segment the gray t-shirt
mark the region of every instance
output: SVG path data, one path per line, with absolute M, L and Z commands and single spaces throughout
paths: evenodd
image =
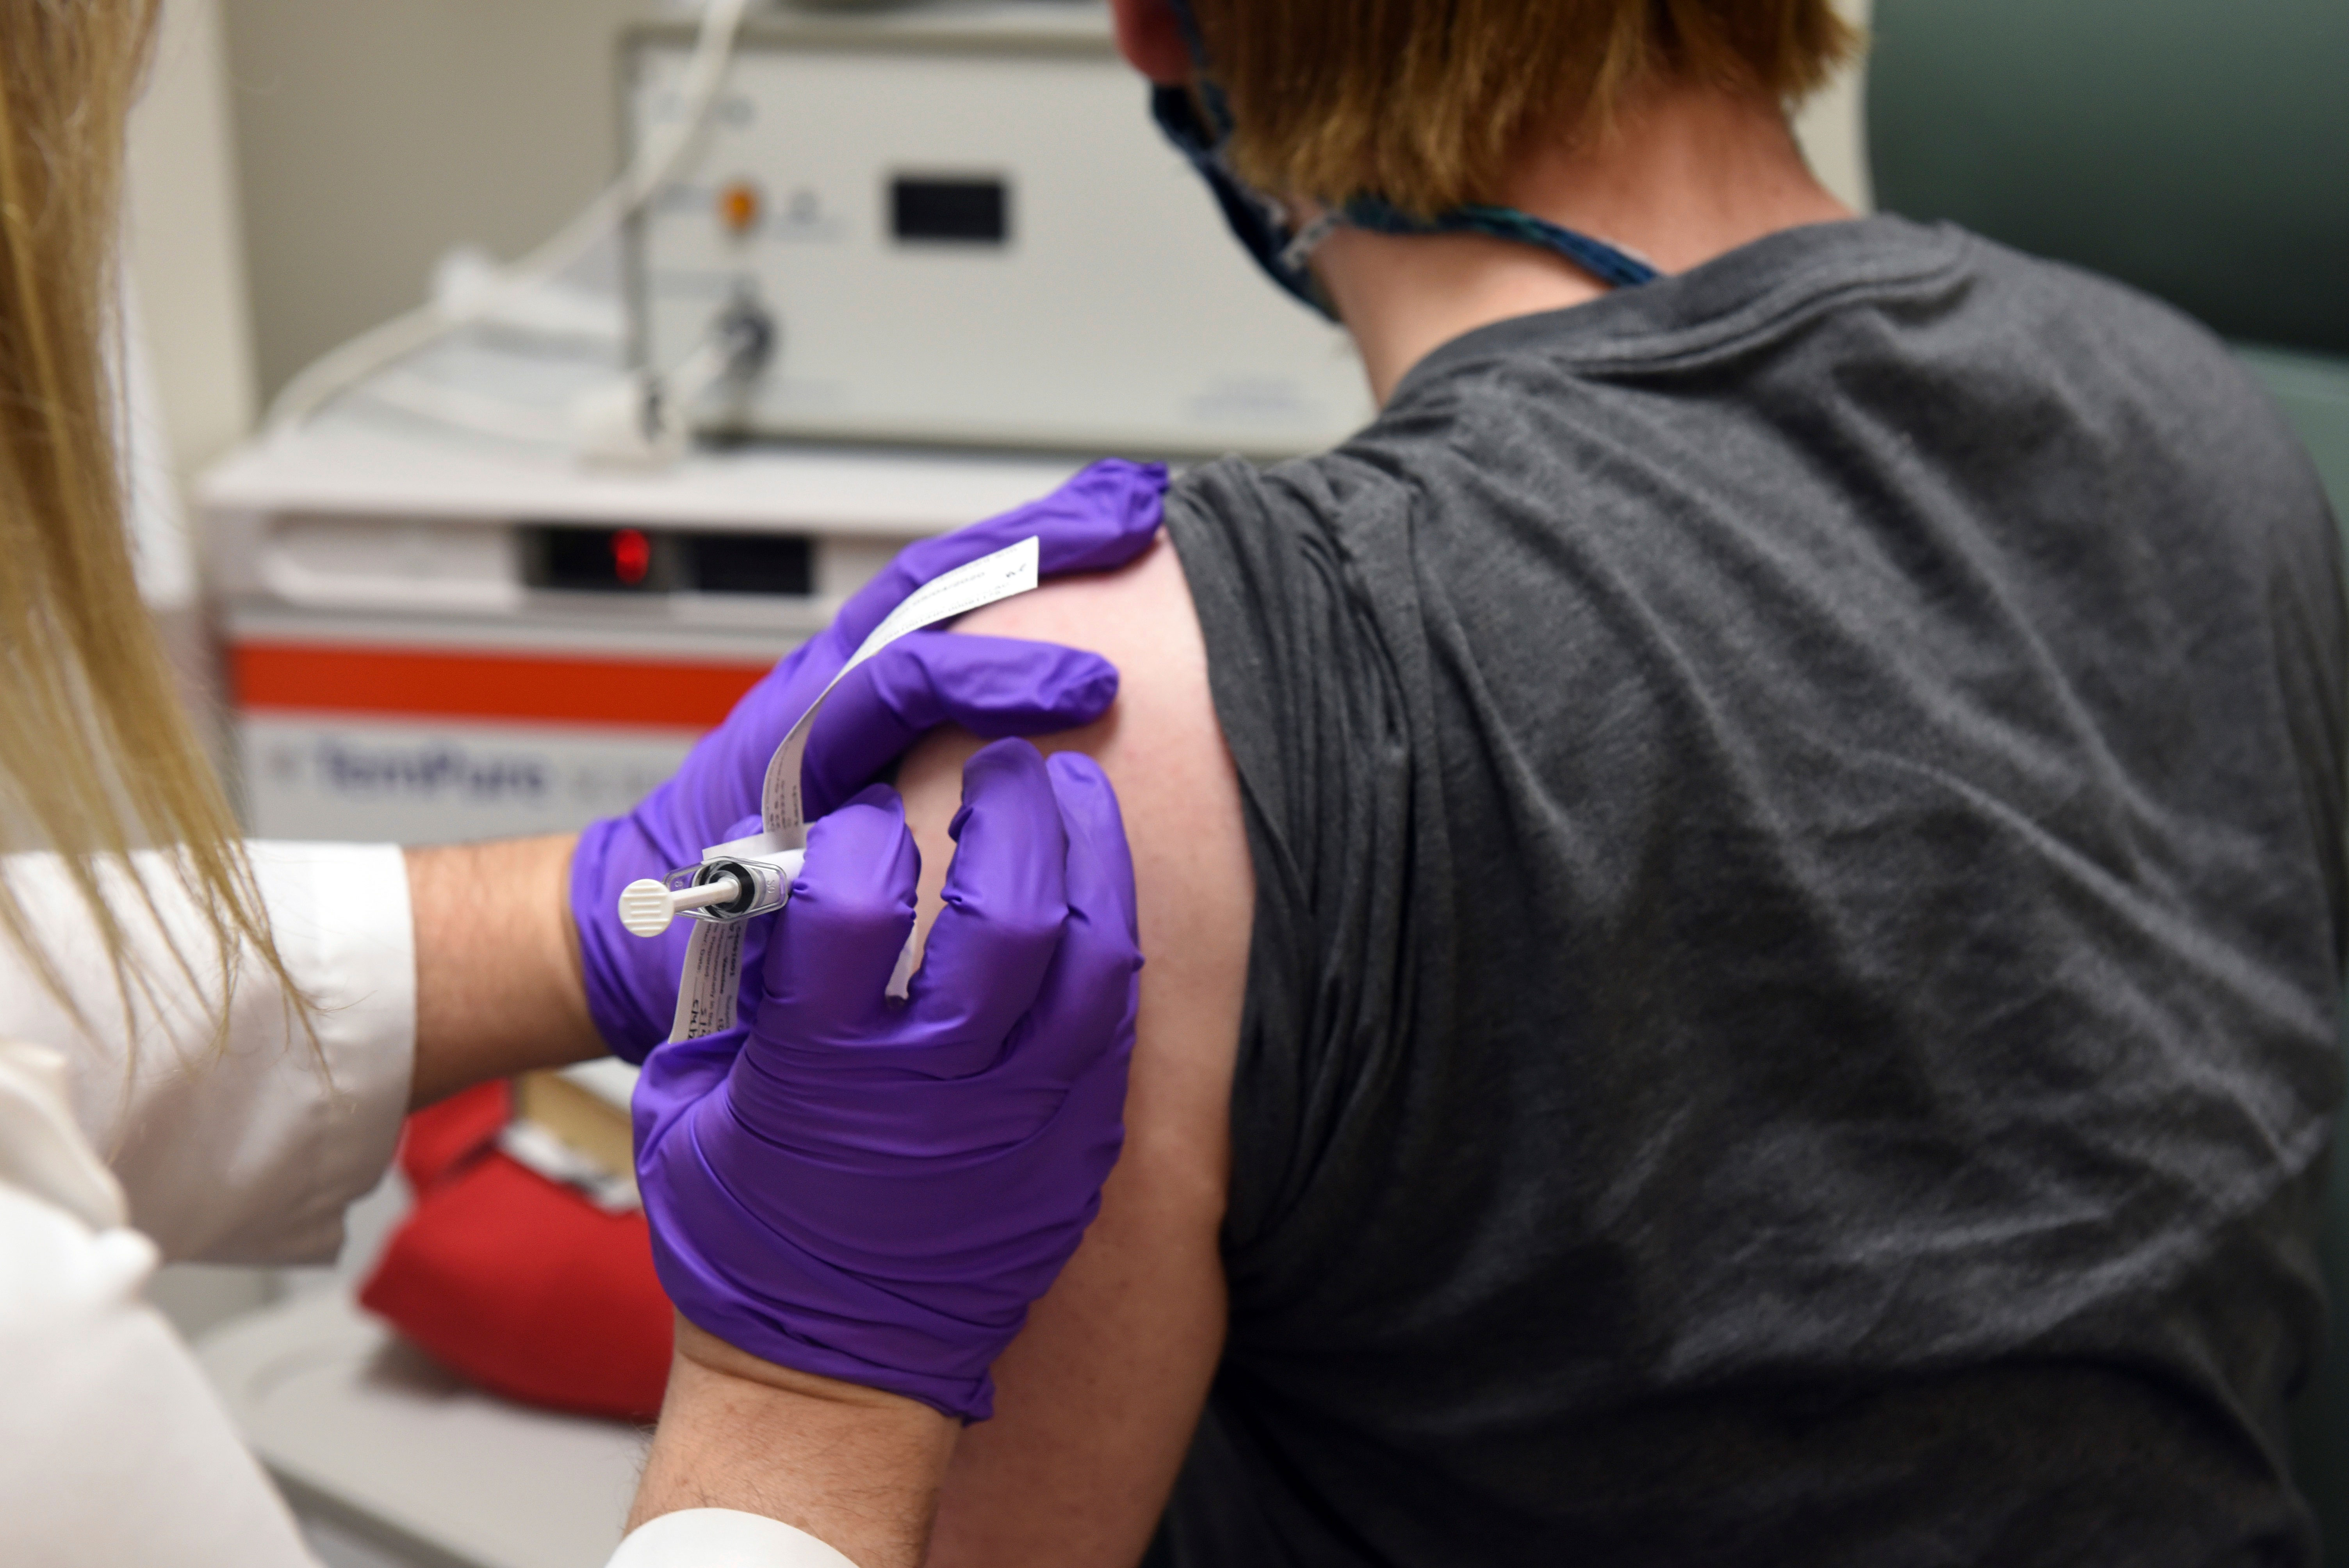
M 2311 1253 L 2319 1169 L 2342 1079 L 2333 1038 L 2343 950 L 2343 615 L 2333 523 L 2304 455 L 2212 337 L 2153 301 L 1967 235 L 1886 218 L 1778 233 L 1680 277 L 1467 334 L 1418 365 L 1373 426 L 1335 452 L 1261 470 L 1226 460 L 1180 481 L 1168 517 L 1206 634 L 1215 702 L 1237 765 L 1260 893 L 1232 1118 L 1229 1348 L 1153 1562 L 1199 1568 L 1283 1564 L 2312 1563 L 2312 1527 L 2286 1477 L 2281 1403 L 2308 1369 L 2324 1312 Z

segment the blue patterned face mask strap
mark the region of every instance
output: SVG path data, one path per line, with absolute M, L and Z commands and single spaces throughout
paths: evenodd
M 1357 227 L 1384 233 L 1471 233 L 1534 245 L 1560 254 L 1610 287 L 1637 286 L 1660 277 L 1660 269 L 1640 253 L 1516 209 L 1496 205 L 1475 204 L 1453 209 L 1430 220 L 1417 220 L 1374 198 L 1357 198 L 1346 205 L 1341 221 Z
M 1166 0 L 1195 68 L 1196 90 L 1160 86 L 1152 93 L 1153 119 L 1210 187 L 1235 236 L 1267 275 L 1291 295 L 1333 321 L 1337 315 L 1307 264 L 1313 248 L 1340 224 L 1391 234 L 1473 233 L 1532 245 L 1561 255 L 1609 287 L 1636 286 L 1661 275 L 1653 263 L 1633 252 L 1513 208 L 1481 203 L 1459 207 L 1423 220 L 1413 217 L 1376 196 L 1361 195 L 1318 216 L 1299 231 L 1289 221 L 1280 202 L 1242 181 L 1230 170 L 1226 155 L 1234 125 L 1227 101 L 1209 70 L 1203 39 L 1187 0 Z
M 1204 39 L 1188 0 L 1166 0 L 1194 67 L 1193 88 L 1204 110 L 1210 136 L 1218 147 L 1231 137 L 1233 119 L 1222 90 L 1209 72 Z

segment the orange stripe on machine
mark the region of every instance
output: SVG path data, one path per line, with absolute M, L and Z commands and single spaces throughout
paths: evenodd
M 765 664 L 611 659 L 393 647 L 244 642 L 230 650 L 236 705 L 247 711 L 280 710 L 461 718 L 511 718 L 617 726 L 706 728 L 718 724 L 770 666 Z

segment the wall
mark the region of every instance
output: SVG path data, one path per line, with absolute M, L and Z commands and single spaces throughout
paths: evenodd
M 237 220 L 236 176 L 218 0 L 171 0 L 161 8 L 162 26 L 150 82 L 130 120 L 128 172 L 130 203 L 127 232 L 131 280 L 142 310 L 155 386 L 178 469 L 185 474 L 221 453 L 246 432 L 252 422 L 254 388 L 243 236 Z
M 510 260 L 554 229 L 617 170 L 614 41 L 620 23 L 648 10 L 643 0 L 222 0 L 254 312 L 254 353 L 264 397 L 319 353 L 424 299 L 431 264 L 450 244 L 472 241 Z
M 216 0 L 172 0 L 164 6 L 150 76 L 128 125 L 125 313 L 133 328 L 125 365 L 131 486 L 129 517 L 143 595 L 155 611 L 183 688 L 219 758 L 222 736 L 213 716 L 218 674 L 197 586 L 180 492 L 186 480 L 240 439 L 251 427 L 254 402 L 251 334 L 220 21 Z
M 1795 122 L 1795 131 L 1817 177 L 1841 200 L 1861 212 L 1873 206 L 1866 152 L 1864 108 L 1865 62 L 1849 69 L 1802 107 Z M 1837 7 L 1847 19 L 1864 29 L 1872 13 L 1871 0 L 1838 0 Z

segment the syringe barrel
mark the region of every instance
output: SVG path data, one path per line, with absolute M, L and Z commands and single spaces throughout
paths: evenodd
M 804 851 L 786 851 L 775 857 L 719 857 L 705 861 L 692 872 L 689 885 L 699 885 L 730 875 L 742 891 L 730 900 L 686 912 L 692 918 L 724 923 L 780 909 L 789 899 L 792 882 L 798 873 Z

